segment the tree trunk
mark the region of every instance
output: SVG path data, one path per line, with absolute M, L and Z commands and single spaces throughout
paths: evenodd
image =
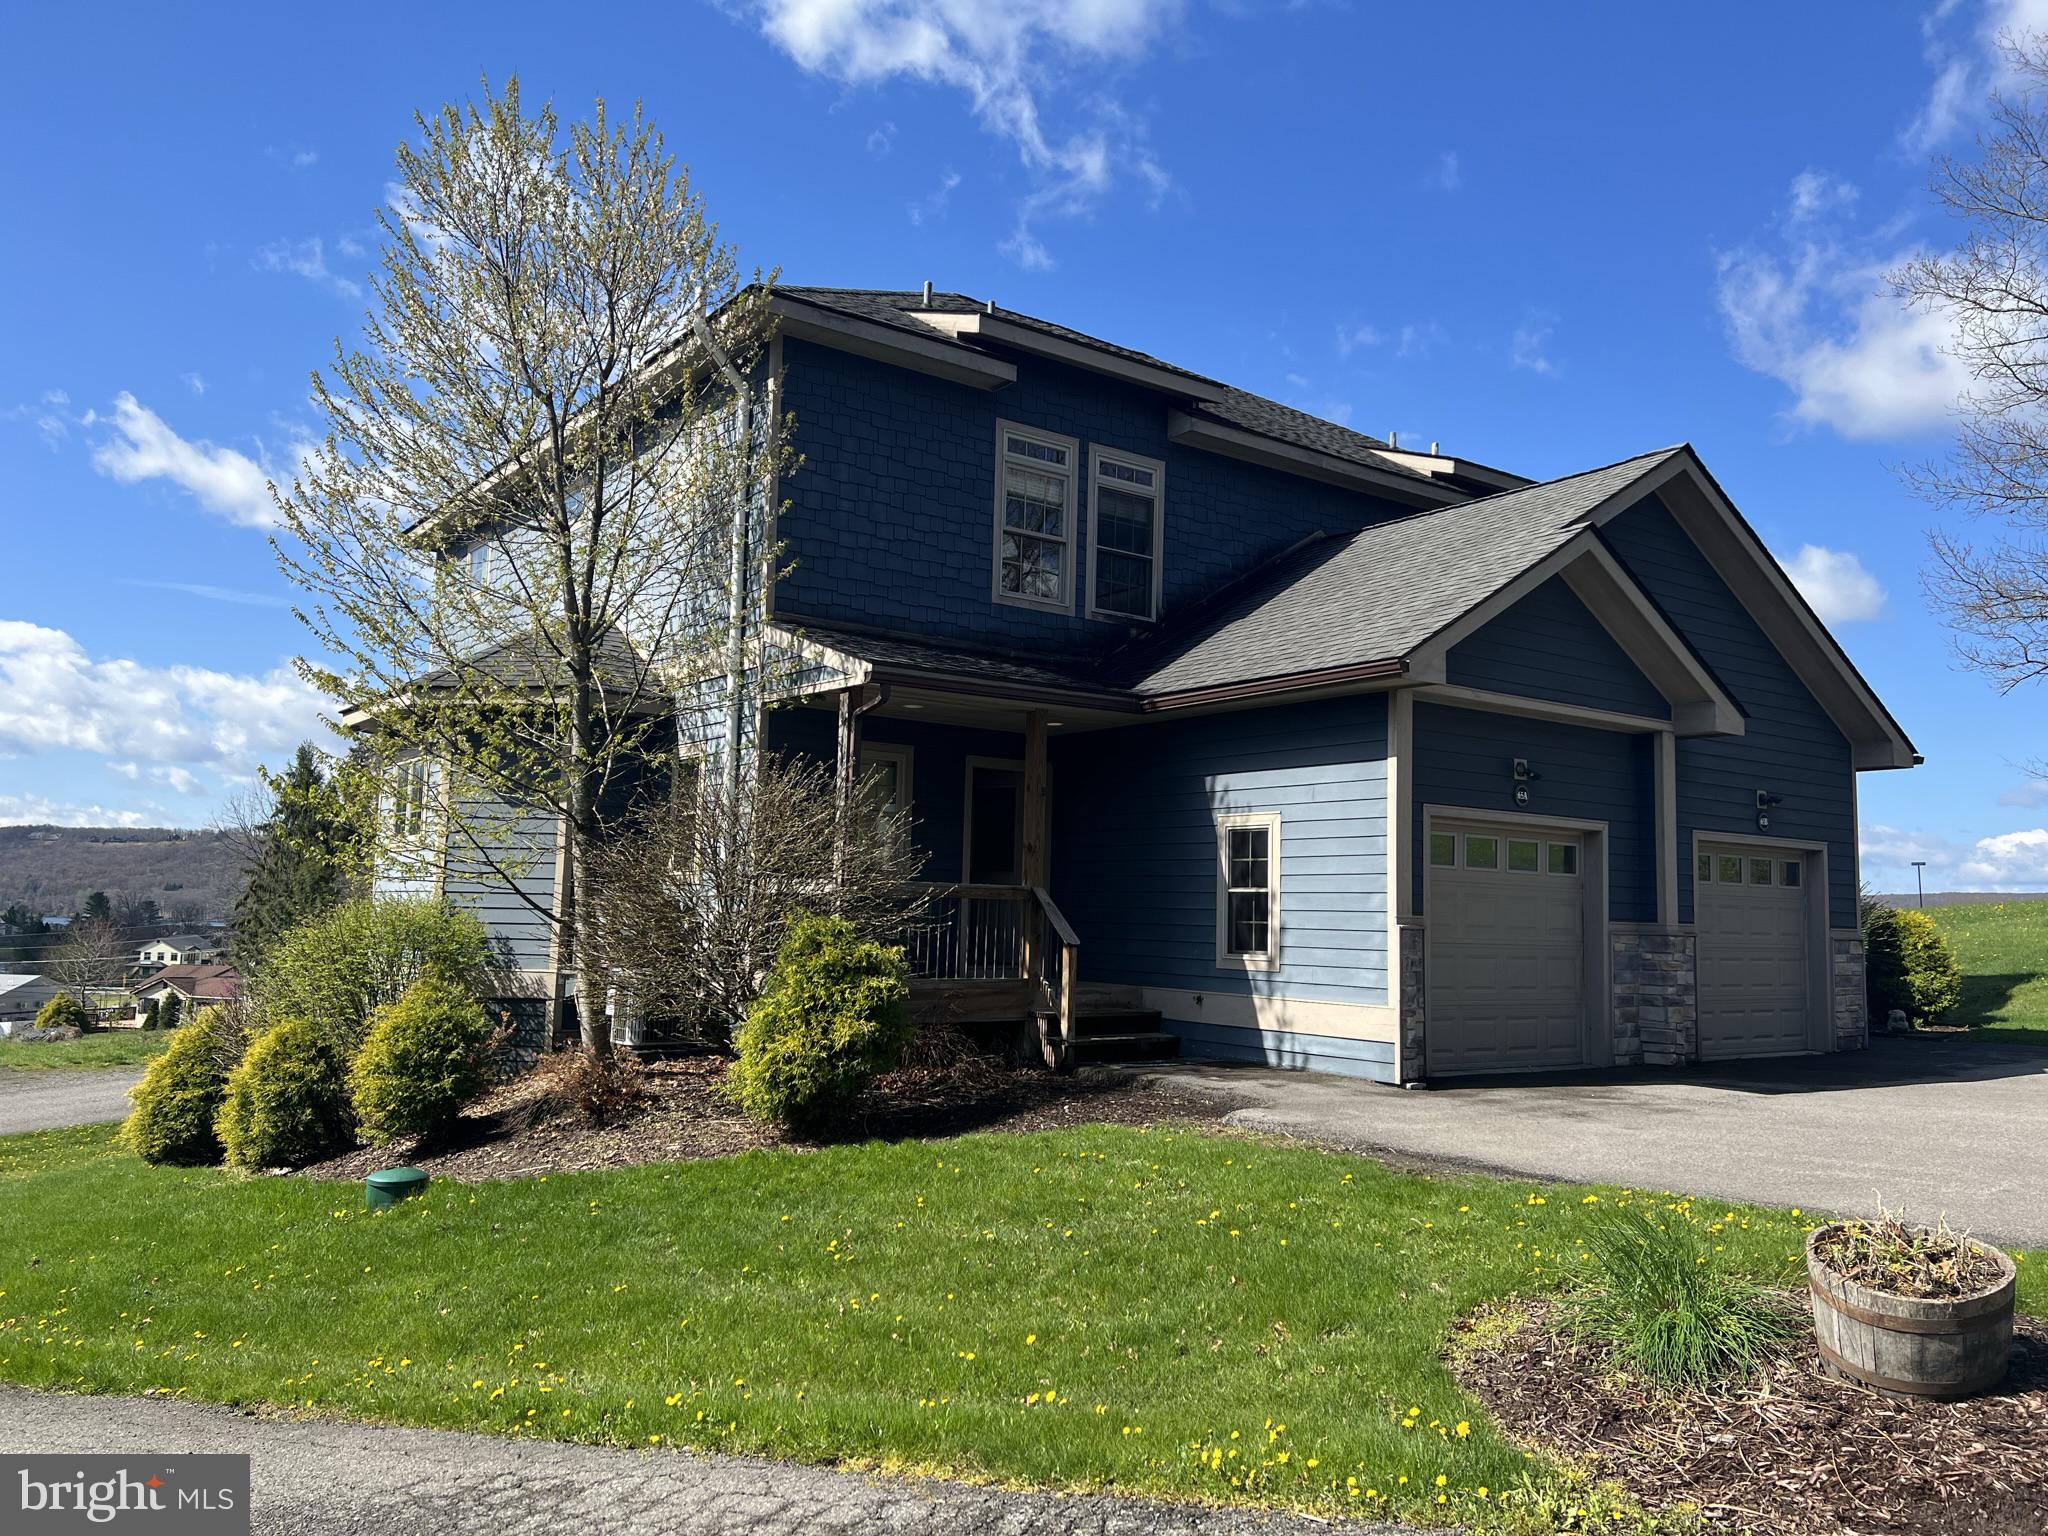
M 572 657 L 571 738 L 568 771 L 568 910 L 563 914 L 567 965 L 577 977 L 577 1005 L 582 1049 L 597 1057 L 611 1054 L 610 1025 L 603 1009 L 604 979 L 587 974 L 581 958 L 598 950 L 586 941 L 584 926 L 595 906 L 587 899 L 591 851 L 598 837 L 598 819 L 593 782 L 591 689 L 593 685 L 589 657 Z

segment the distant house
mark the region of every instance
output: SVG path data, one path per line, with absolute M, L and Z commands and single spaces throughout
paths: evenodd
M 147 966 L 196 966 L 215 959 L 222 951 L 222 943 L 218 936 L 187 933 L 158 938 L 143 946 L 138 955 L 138 963 Z
M 30 974 L 0 974 L 0 1034 L 8 1034 L 21 1025 L 33 1020 L 44 1004 L 63 989 L 46 977 Z
M 182 1005 L 194 1003 L 207 1004 L 233 1001 L 242 994 L 242 975 L 231 965 L 173 965 L 138 983 L 134 989 L 138 1009 L 169 994 L 175 994 Z

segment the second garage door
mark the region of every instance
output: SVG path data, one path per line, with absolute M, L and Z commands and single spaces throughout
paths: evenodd
M 1581 840 L 1505 825 L 1432 823 L 1426 913 L 1428 926 L 1426 1071 L 1433 1075 L 1572 1066 L 1584 1061 L 1584 878 Z
M 1699 853 L 1695 889 L 1698 942 L 1698 1011 L 1700 1056 L 1708 1060 L 1794 1053 L 1810 1049 L 1808 897 L 1803 859 L 1766 848 L 1706 845 Z

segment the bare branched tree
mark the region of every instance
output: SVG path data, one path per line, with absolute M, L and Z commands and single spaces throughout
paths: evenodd
M 1951 531 L 1935 532 L 1928 591 L 1957 631 L 1964 661 L 1989 675 L 2003 692 L 2048 670 L 2048 398 L 2048 98 L 2048 38 L 2032 35 L 2004 40 L 2013 87 L 1993 100 L 1991 123 L 1973 159 L 1946 158 L 1938 163 L 1933 191 L 1965 230 L 1955 250 L 1914 260 L 1892 275 L 1896 292 L 1915 307 L 1948 318 L 1954 326 L 1953 350 L 1972 380 L 1958 407 L 1956 443 L 1947 461 L 1909 470 L 1913 485 L 1936 504 L 2003 522 L 2004 532 L 1982 545 Z
M 628 829 L 608 840 L 593 856 L 589 889 L 595 921 L 588 942 L 591 974 L 604 977 L 631 1007 L 718 1043 L 729 1035 L 756 996 L 789 922 L 800 912 L 834 912 L 849 919 L 864 937 L 897 944 L 924 913 L 926 898 L 917 882 L 923 856 L 915 851 L 905 816 L 865 794 L 843 811 L 835 804 L 833 776 L 825 765 L 762 754 L 736 789 L 723 776 L 682 775 L 670 799 L 646 808 Z
M 312 380 L 328 436 L 280 503 L 279 563 L 308 596 L 298 611 L 328 655 L 303 670 L 390 761 L 425 760 L 449 777 L 410 781 L 388 820 L 428 859 L 446 854 L 531 905 L 556 931 L 565 965 L 573 965 L 588 936 L 580 898 L 605 821 L 652 759 L 673 748 L 677 695 L 724 679 L 734 701 L 747 674 L 747 591 L 766 561 L 764 496 L 785 440 L 765 410 L 766 284 L 747 283 L 660 136 L 638 116 L 614 126 L 600 101 L 593 121 L 562 129 L 551 107 L 526 116 L 515 79 L 498 97 L 419 120 L 419 142 L 398 149 L 399 180 L 360 350 L 338 348 L 331 375 Z M 570 873 L 552 902 L 530 895 L 519 879 L 533 859 L 554 857 L 553 819 L 566 823 Z M 605 1048 L 592 1019 L 584 1043 Z
M 76 994 L 81 1002 L 90 1006 L 90 991 L 119 983 L 131 951 L 118 928 L 108 917 L 81 917 L 67 926 L 63 943 L 55 950 L 50 966 L 51 977 Z

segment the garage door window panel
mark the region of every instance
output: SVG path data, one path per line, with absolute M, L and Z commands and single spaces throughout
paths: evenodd
M 1541 867 L 1540 845 L 1537 841 L 1512 839 L 1507 844 L 1508 855 L 1507 866 L 1511 873 L 1538 873 Z

